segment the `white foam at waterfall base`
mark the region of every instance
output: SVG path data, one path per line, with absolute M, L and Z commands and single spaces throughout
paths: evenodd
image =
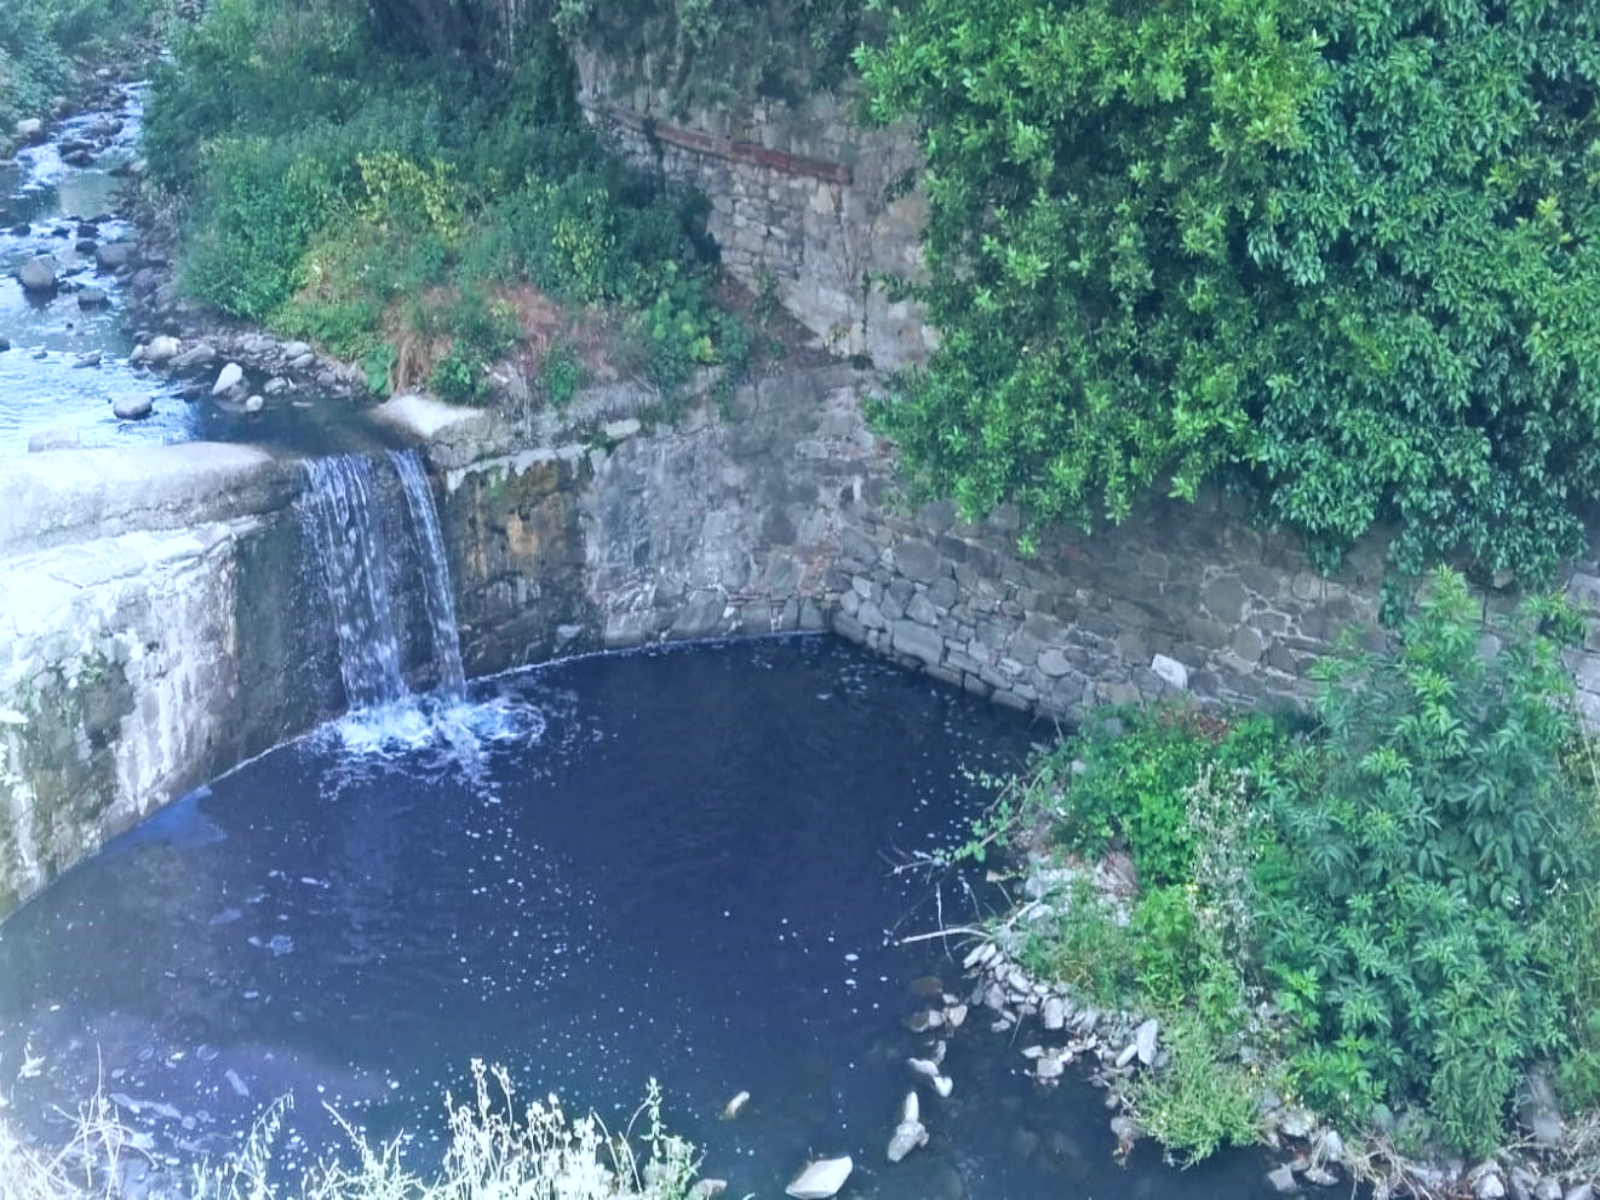
M 500 694 L 474 702 L 466 697 L 430 693 L 352 711 L 325 726 L 314 735 L 323 749 L 336 748 L 340 751 L 339 785 L 391 766 L 422 774 L 451 772 L 469 780 L 484 780 L 489 750 L 497 746 L 525 748 L 540 743 L 548 725 L 544 712 L 532 702 Z

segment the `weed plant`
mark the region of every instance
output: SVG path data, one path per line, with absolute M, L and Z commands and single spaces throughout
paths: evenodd
M 182 1194 L 193 1200 L 625 1200 L 685 1200 L 694 1185 L 700 1157 L 692 1144 L 666 1131 L 661 1120 L 662 1094 L 652 1079 L 645 1100 L 624 1131 L 614 1137 L 597 1116 L 571 1117 L 553 1097 L 544 1102 L 520 1103 L 506 1070 L 474 1061 L 472 1093 L 460 1104 L 447 1099 L 449 1145 L 441 1169 L 429 1177 L 414 1172 L 402 1162 L 399 1139 L 375 1145 L 340 1119 L 353 1153 L 343 1161 L 330 1158 L 293 1181 L 274 1165 L 275 1141 L 290 1101 L 273 1103 L 256 1123 L 240 1152 L 224 1162 L 197 1165 Z M 0 1200 L 112 1200 L 121 1194 L 117 1162 L 132 1138 L 101 1095 L 79 1113 L 73 1145 L 54 1155 L 23 1144 L 9 1124 L 0 1120 Z
M 184 283 L 192 295 L 222 311 L 312 341 L 360 365 L 376 391 L 425 382 L 449 399 L 477 403 L 491 397 L 489 366 L 533 340 L 542 345 L 550 331 L 525 328 L 523 294 L 532 290 L 575 309 L 603 308 L 612 314 L 639 371 L 667 390 L 677 388 L 705 365 L 744 366 L 749 340 L 741 326 L 709 303 L 716 252 L 701 232 L 702 202 L 661 188 L 605 151 L 577 113 L 567 53 L 550 26 L 535 28 L 514 70 L 416 56 L 388 41 L 369 13 L 355 6 L 289 6 L 273 0 L 215 0 L 199 23 L 177 39 L 174 62 L 154 82 L 147 121 L 146 150 L 156 185 L 191 198 Z M 571 392 L 579 375 L 558 359 L 545 381 L 552 396 Z
M 1123 928 L 1092 894 L 1069 895 L 1046 918 L 1028 920 L 1023 960 L 1044 974 L 1164 1020 L 1173 1036 L 1174 1068 L 1141 1084 L 1132 1097 L 1141 1119 L 1181 1157 L 1199 1157 L 1249 1131 L 1234 1092 L 1241 1079 L 1304 1102 L 1353 1133 L 1384 1114 L 1409 1111 L 1413 1141 L 1481 1156 L 1504 1142 L 1517 1083 L 1530 1066 L 1552 1061 L 1568 1108 L 1593 1108 L 1600 1100 L 1599 827 L 1594 753 L 1579 730 L 1557 651 L 1571 620 L 1556 603 L 1533 599 L 1516 616 L 1487 623 L 1461 577 L 1443 570 L 1429 579 L 1381 652 L 1347 639 L 1318 666 L 1310 724 L 1251 717 L 1232 722 L 1181 711 L 1126 712 L 1097 722 L 1041 759 L 972 843 L 975 849 L 1006 834 L 1089 856 L 1124 848 L 1138 865 L 1139 889 Z

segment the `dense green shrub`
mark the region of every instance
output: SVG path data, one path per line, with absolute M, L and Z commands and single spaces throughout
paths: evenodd
M 1186 794 L 1208 764 L 1225 771 L 1249 767 L 1275 746 L 1276 732 L 1268 717 L 1250 717 L 1231 726 L 1179 710 L 1157 710 L 1148 713 L 1130 709 L 1101 718 L 1080 737 L 1068 741 L 1053 754 L 1058 778 L 1071 778 L 1071 803 L 1063 810 L 1058 830 L 1071 844 L 1095 853 L 1116 840 L 1129 846 L 1141 882 L 1155 888 L 1186 882 L 1192 877 L 1195 843 L 1187 822 Z M 1075 761 L 1083 765 L 1076 778 L 1061 768 Z
M 1447 1142 L 1479 1152 L 1493 1147 L 1521 1069 L 1536 1056 L 1571 1048 L 1573 960 L 1552 953 L 1575 914 L 1567 891 L 1600 869 L 1588 813 L 1595 800 L 1561 764 L 1576 734 L 1556 643 L 1537 629 L 1544 612 L 1537 604 L 1496 630 L 1503 643 L 1493 654 L 1482 653 L 1480 612 L 1458 576 L 1442 573 L 1401 628 L 1392 655 L 1345 652 L 1321 665 L 1317 711 L 1323 736 L 1271 780 L 1271 805 L 1280 839 L 1265 865 L 1264 957 L 1283 1004 L 1301 1018 L 1300 1077 L 1314 1101 L 1364 1117 L 1374 1103 L 1424 1099 Z
M 523 333 L 503 294 L 528 284 L 570 305 L 608 305 L 633 315 L 643 353 L 639 369 L 666 388 L 683 384 L 700 365 L 743 362 L 749 337 L 708 303 L 716 254 L 701 235 L 702 203 L 665 190 L 606 152 L 578 114 L 568 56 L 549 25 L 529 27 L 515 71 L 492 68 L 469 57 L 420 60 L 406 41 L 357 4 L 302 6 L 275 0 L 215 0 L 202 21 L 179 37 L 175 61 L 155 82 L 145 144 L 156 183 L 188 193 L 191 213 L 184 279 L 192 294 L 223 311 L 305 338 L 362 365 L 369 382 L 382 387 L 423 377 L 448 398 L 481 403 L 491 396 L 489 364 L 515 349 Z
M 1269 997 L 1278 1013 L 1271 1039 L 1256 1039 L 1254 1065 L 1282 1056 L 1272 1081 L 1353 1130 L 1381 1110 L 1425 1112 L 1427 1129 L 1449 1148 L 1483 1154 L 1502 1139 L 1513 1091 L 1531 1063 L 1552 1059 L 1567 1103 L 1592 1106 L 1600 1097 L 1600 904 L 1600 801 L 1592 745 L 1579 734 L 1558 649 L 1571 620 L 1557 604 L 1537 600 L 1489 625 L 1458 574 L 1433 575 L 1380 652 L 1348 640 L 1317 667 L 1318 691 L 1309 724 L 1229 723 L 1196 715 L 1123 713 L 1097 721 L 1036 764 L 1020 803 L 1008 799 L 1001 826 L 1045 827 L 1047 844 L 1090 855 L 1124 847 L 1138 866 L 1139 886 L 1122 929 L 1092 896 L 1073 894 L 1047 918 L 1031 916 L 1015 949 L 1029 966 L 1106 999 L 1184 1022 L 1191 1064 L 1146 1095 L 1192 1153 L 1211 1143 L 1204 1109 L 1216 1099 L 1193 1063 L 1235 1073 L 1241 1040 L 1261 1031 L 1258 1004 Z
M 928 304 L 942 341 L 926 373 L 910 375 L 878 415 L 922 483 L 978 515 L 1009 498 L 1044 521 L 1118 519 L 1153 485 L 1190 498 L 1206 480 L 1234 480 L 1257 489 L 1266 512 L 1335 550 L 1380 522 L 1397 522 L 1396 558 L 1406 569 L 1462 552 L 1484 570 L 1537 577 L 1580 545 L 1579 507 L 1600 489 L 1600 152 L 1600 58 L 1594 51 L 1600 0 L 1506 4 L 1487 0 L 1201 0 L 1185 5 L 1130 5 L 1104 0 L 931 0 L 896 8 L 888 45 L 859 55 L 876 116 L 919 123 L 926 155 Z
M 124 58 L 152 54 L 172 12 L 169 0 L 20 0 L 8 0 L 0 6 L 0 127 L 8 130 L 19 117 L 48 117 L 49 100 L 57 95 L 70 96 L 75 84 L 74 60 L 102 58 L 115 53 Z

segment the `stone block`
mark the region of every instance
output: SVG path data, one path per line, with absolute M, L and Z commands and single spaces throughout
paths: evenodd
M 944 651 L 943 640 L 936 631 L 912 621 L 898 619 L 889 626 L 892 647 L 895 651 L 912 657 L 927 665 L 937 665 L 942 659 Z
M 907 538 L 898 543 L 892 550 L 895 566 L 905 577 L 915 582 L 931 583 L 947 570 L 937 550 L 927 542 Z
M 1239 623 L 1244 617 L 1248 600 L 1246 590 L 1240 578 L 1229 574 L 1214 579 L 1206 585 L 1203 592 L 1205 607 L 1216 620 L 1231 625 Z
M 1189 681 L 1188 668 L 1182 663 L 1166 655 L 1156 654 L 1150 663 L 1150 670 L 1162 680 L 1179 690 L 1187 690 Z

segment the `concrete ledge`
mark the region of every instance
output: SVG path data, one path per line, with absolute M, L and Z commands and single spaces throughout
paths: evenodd
M 0 461 L 0 492 L 8 501 L 0 510 L 0 554 L 23 553 L 66 542 L 113 537 L 125 532 L 169 530 L 257 515 L 284 507 L 302 487 L 298 468 L 256 447 L 220 443 L 196 442 L 175 445 L 69 450 Z

